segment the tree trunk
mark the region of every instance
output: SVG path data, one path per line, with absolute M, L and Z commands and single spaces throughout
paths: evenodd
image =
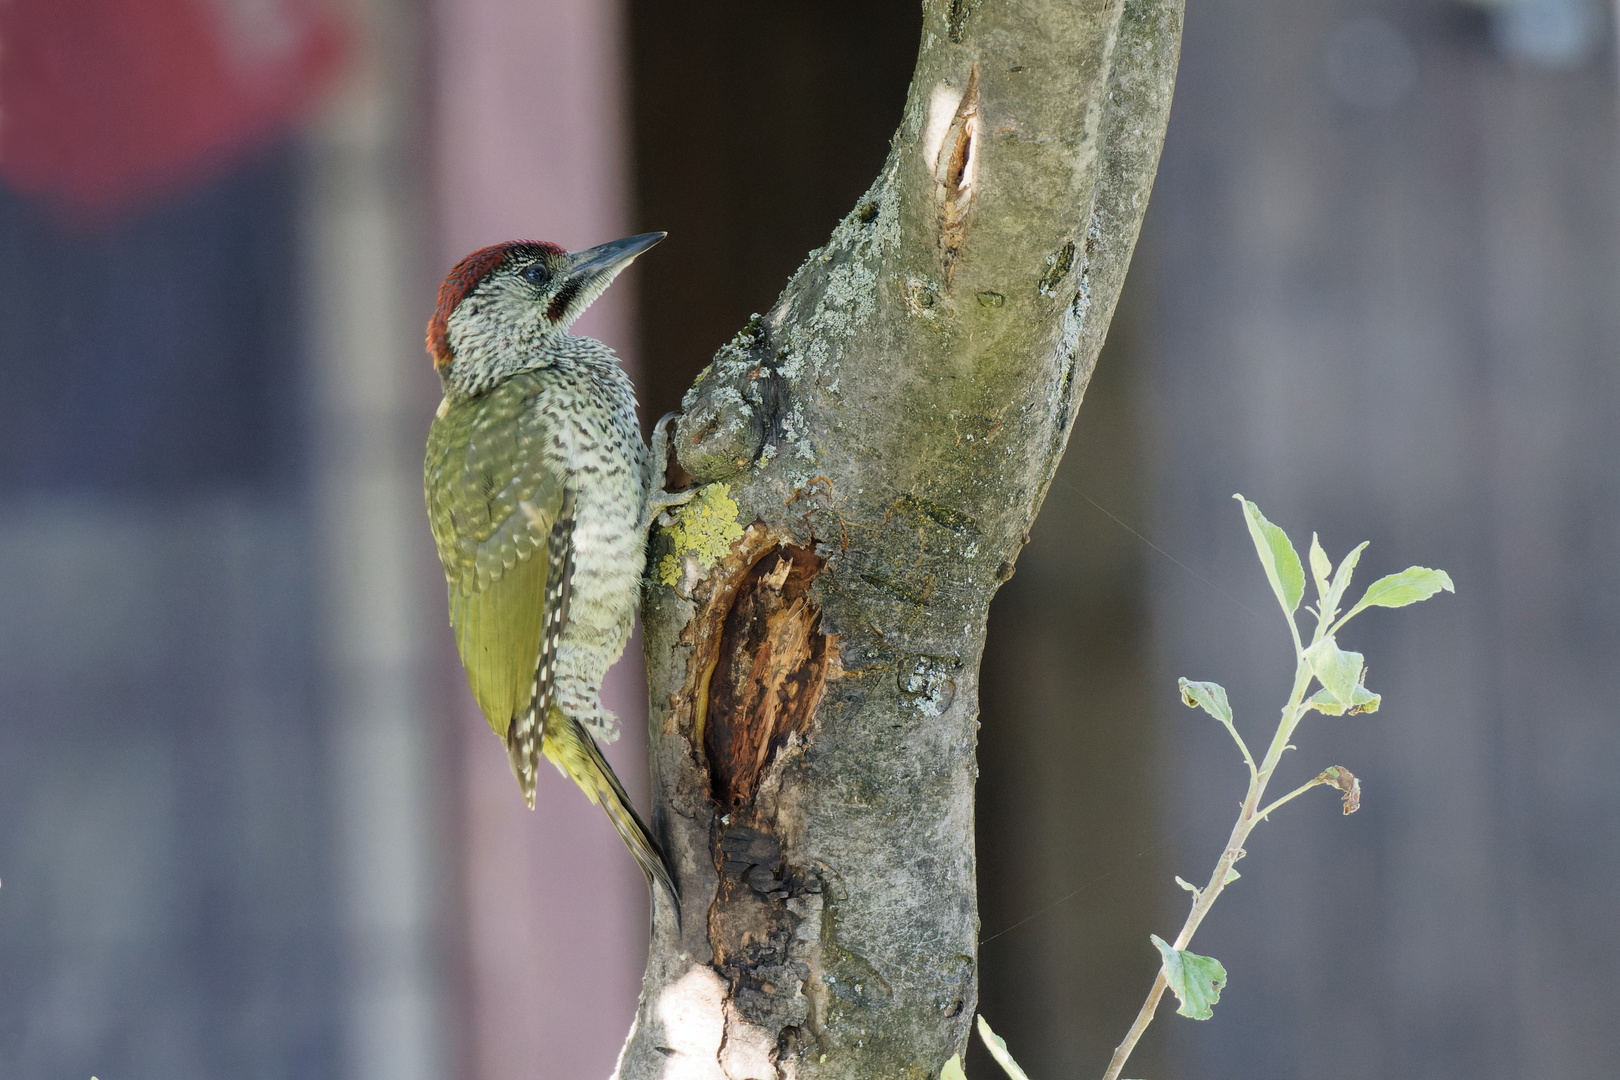
M 681 468 L 708 489 L 655 536 L 645 617 L 656 829 L 671 851 L 683 892 L 683 923 L 659 912 L 639 1013 L 617 1070 L 623 1080 L 932 1077 L 966 1041 L 977 997 L 973 812 L 978 672 L 988 602 L 1012 568 L 1064 447 L 1109 321 L 1152 184 L 1168 110 L 1182 25 L 1180 0 L 1074 3 L 928 0 L 917 68 L 893 149 L 876 183 L 795 275 L 773 308 L 723 347 L 686 396 L 674 443 Z

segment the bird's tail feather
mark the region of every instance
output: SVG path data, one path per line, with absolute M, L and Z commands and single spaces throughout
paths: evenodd
M 641 869 L 655 895 L 661 890 L 671 904 L 678 924 L 680 917 L 679 895 L 667 859 L 593 738 L 577 721 L 564 715 L 554 704 L 545 726 L 543 752 L 578 784 L 592 802 L 602 805 L 613 825 Z

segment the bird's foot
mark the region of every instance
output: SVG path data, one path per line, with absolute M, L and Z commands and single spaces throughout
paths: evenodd
M 697 494 L 698 489 L 694 488 L 672 493 L 661 488 L 650 493 L 644 507 L 640 528 L 643 533 L 647 532 L 655 522 L 659 521 L 667 526 L 671 521 L 660 519 L 665 511 L 685 505 Z
M 664 486 L 668 465 L 669 439 L 669 425 L 679 417 L 676 412 L 665 413 L 654 427 L 651 443 L 651 467 L 648 486 L 649 492 L 639 527 L 644 535 L 665 511 L 683 505 L 695 496 L 697 489 L 693 488 L 678 492 L 668 492 Z

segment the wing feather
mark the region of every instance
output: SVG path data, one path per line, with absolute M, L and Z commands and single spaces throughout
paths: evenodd
M 541 387 L 532 377 L 518 376 L 480 397 L 457 403 L 436 418 L 430 431 L 423 479 L 430 521 L 448 584 L 450 616 L 469 685 L 493 730 L 504 738 L 532 701 L 547 622 L 548 585 L 555 587 L 551 539 L 564 502 L 560 470 L 547 459 L 554 440 L 545 411 L 535 407 Z
M 471 690 L 494 731 L 504 739 L 513 719 L 528 708 L 534 687 L 535 666 L 540 652 L 545 613 L 543 601 L 547 582 L 547 559 L 533 557 L 523 560 L 482 591 L 465 593 L 454 585 L 450 587 L 451 622 Z

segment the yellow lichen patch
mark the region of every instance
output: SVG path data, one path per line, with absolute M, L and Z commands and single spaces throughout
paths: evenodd
M 673 550 L 659 561 L 657 577 L 660 584 L 673 587 L 681 580 L 681 564 L 688 558 L 695 558 L 701 569 L 707 570 L 728 553 L 731 544 L 743 536 L 744 529 L 738 522 L 738 504 L 730 498 L 728 486 L 722 482 L 704 486 L 695 497 L 678 511 L 675 521 L 664 529 Z

